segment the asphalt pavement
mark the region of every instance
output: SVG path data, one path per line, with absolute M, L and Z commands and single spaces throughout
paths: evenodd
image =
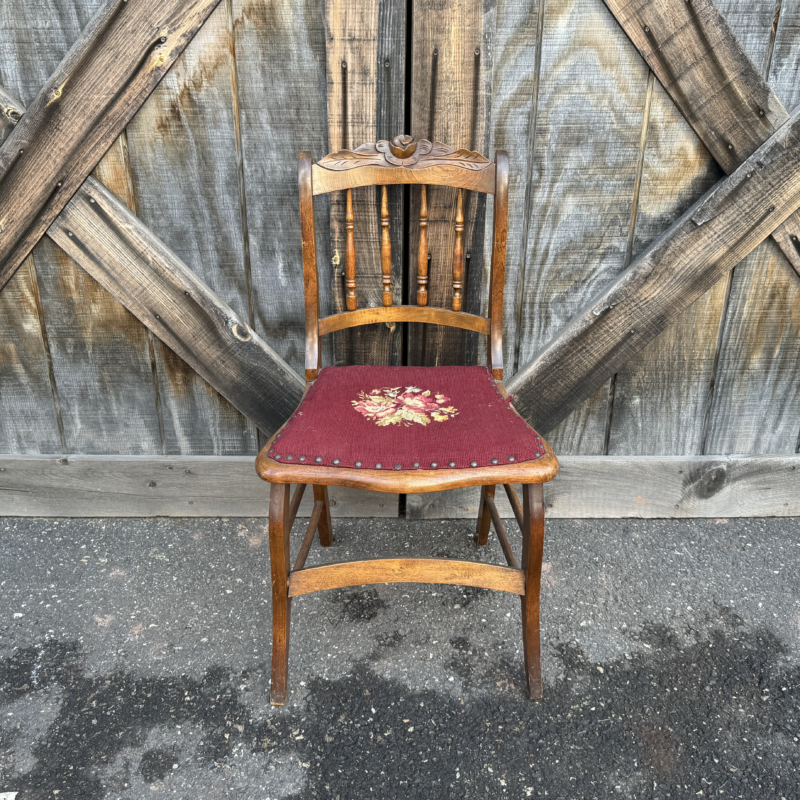
M 524 693 L 518 600 L 510 595 L 453 586 L 399 584 L 345 589 L 301 597 L 293 601 L 289 701 L 283 709 L 269 706 L 270 608 L 266 519 L 85 520 L 4 519 L 0 521 L 0 800 L 82 800 L 159 798 L 277 800 L 281 798 L 662 798 L 800 798 L 800 520 L 558 520 L 547 523 L 542 595 L 544 700 L 532 703 Z M 334 520 L 335 545 L 329 552 L 315 546 L 307 563 L 396 555 L 439 555 L 502 563 L 498 542 L 477 550 L 471 521 Z M 293 534 L 295 553 L 305 527 L 298 521 Z

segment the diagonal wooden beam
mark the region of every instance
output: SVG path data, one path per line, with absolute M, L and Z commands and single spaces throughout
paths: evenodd
M 535 427 L 547 432 L 615 373 L 630 358 L 669 325 L 684 310 L 749 253 L 800 205 L 800 109 L 737 169 L 697 202 L 604 291 L 570 321 L 566 328 L 508 382 L 508 391 L 513 395 L 516 409 Z
M 606 5 L 709 151 L 728 175 L 741 164 L 789 118 L 788 113 L 736 39 L 724 18 L 710 0 L 604 0 Z M 800 276 L 800 211 L 794 213 L 772 233 L 773 237 Z
M 265 433 L 271 434 L 286 420 L 299 403 L 305 385 L 297 373 L 200 280 L 187 266 L 97 180 L 90 176 L 46 233 L 112 295 Z M 25 113 L 24 107 L 0 87 L 0 143 Z
M 2 288 L 178 57 L 220 0 L 106 0 L 0 149 L 0 284 Z

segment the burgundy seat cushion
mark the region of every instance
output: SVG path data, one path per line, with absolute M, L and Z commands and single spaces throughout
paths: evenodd
M 391 367 L 351 366 L 325 368 L 268 452 L 272 459 L 286 463 L 368 469 L 394 469 L 398 470 L 484 467 L 511 462 L 531 461 L 543 456 L 545 451 L 541 437 L 509 407 L 509 402 L 502 397 L 489 371 L 483 367 Z

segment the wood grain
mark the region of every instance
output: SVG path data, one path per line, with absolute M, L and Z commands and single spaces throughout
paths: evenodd
M 0 240 L 0 286 L 4 285 L 111 145 L 220 0 L 195 0 L 189 3 L 178 0 L 140 0 L 134 4 L 119 0 L 107 0 L 94 16 L 0 150 L 0 224 L 3 230 Z
M 246 416 L 267 433 L 278 428 L 293 411 L 302 396 L 303 381 L 235 312 L 208 289 L 203 282 L 100 184 L 91 179 L 73 199 L 49 231 L 54 241 L 82 266 L 173 350 Z
M 412 558 L 408 559 L 377 559 L 366 561 L 357 561 L 313 567 L 291 573 L 289 577 L 289 598 L 317 591 L 367 584 L 404 582 L 450 584 L 472 586 L 523 595 L 525 591 L 523 573 L 519 570 L 494 565 L 438 558 Z
M 487 153 L 500 149 L 510 153 L 509 204 L 506 269 L 506 287 L 504 307 L 504 362 L 507 378 L 516 371 L 515 354 L 519 316 L 522 312 L 523 288 L 525 284 L 525 266 L 522 257 L 529 232 L 535 163 L 532 154 L 535 129 L 542 41 L 544 25 L 543 0 L 503 0 L 498 6 L 493 43 L 492 104 L 488 127 L 489 140 Z M 488 233 L 491 217 L 486 215 L 487 234 L 484 239 L 483 271 L 482 284 L 487 287 L 492 241 Z M 482 310 L 487 302 L 484 290 L 481 300 Z
M 694 0 L 690 3 L 679 0 L 604 0 L 609 8 L 720 166 L 729 174 L 787 120 L 788 114 L 758 68 L 751 61 L 739 37 L 735 36 L 722 13 L 710 0 Z M 800 235 L 800 214 L 792 216 L 772 235 L 800 275 L 800 252 L 794 247 L 792 237 Z M 750 36 L 761 32 L 760 54 L 748 53 L 762 63 L 768 42 L 769 29 L 744 27 L 738 32 Z M 772 17 L 774 6 L 763 4 L 755 12 Z M 727 3 L 729 8 L 738 10 L 739 4 Z
M 252 456 L 86 456 L 70 454 L 66 456 L 27 455 L 0 455 L 0 516 L 75 517 L 264 517 L 268 514 L 269 488 L 254 472 Z M 330 503 L 332 517 L 397 517 L 399 499 L 394 495 L 331 486 Z M 298 517 L 309 517 L 314 503 L 313 493 L 307 492 L 299 507 Z
M 46 334 L 67 452 L 144 454 L 162 452 L 161 419 L 151 357 L 152 342 L 148 330 L 58 248 L 44 237 L 33 252 L 42 311 L 41 325 Z M 8 100 L 21 116 L 25 111 L 24 101 L 31 101 L 68 51 L 99 5 L 93 0 L 65 0 L 22 2 L 14 0 L 9 9 L 14 22 L 12 27 L 1 26 L 0 73 L 14 82 L 7 87 L 14 96 Z M 94 172 L 129 208 L 133 202 L 129 192 L 125 134 L 114 142 Z M 52 407 L 53 400 L 46 395 L 41 400 Z M 104 403 L 93 402 L 102 395 Z
M 242 211 L 240 205 L 230 51 L 226 3 L 220 4 L 129 125 L 127 132 L 136 213 L 140 220 L 184 262 L 243 322 L 250 324 L 247 273 L 244 255 Z M 256 426 L 247 420 L 207 382 L 160 341 L 155 348 L 164 421 L 166 454 L 207 454 L 232 455 L 258 452 Z
M 544 3 L 544 25 L 532 159 L 534 159 L 526 253 L 522 253 L 525 280 L 520 301 L 518 369 L 560 332 L 581 307 L 623 270 L 634 199 L 647 87 L 647 69 L 599 0 L 585 2 L 550 0 Z M 609 390 L 601 384 L 570 408 L 569 417 L 553 428 L 550 437 L 557 453 L 603 454 Z M 509 149 L 513 164 L 514 148 Z
M 326 109 L 325 16 L 319 3 L 314 0 L 267 2 L 260 0 L 232 0 L 233 39 L 238 75 L 238 95 L 243 157 L 243 180 L 248 214 L 254 329 L 294 370 L 303 371 L 305 347 L 301 235 L 298 205 L 297 160 L 299 151 L 308 150 L 318 157 L 328 151 Z M 331 313 L 331 256 L 327 197 L 317 203 L 316 251 L 320 266 L 320 295 L 323 313 Z
M 0 294 L 0 422 L 0 453 L 55 453 L 64 448 L 54 383 L 51 379 L 51 360 L 44 322 L 40 312 L 40 298 L 33 256 L 29 256 Z M 0 142 L 4 141 L 24 113 L 22 104 L 0 85 Z M 0 41 L 8 48 L 7 29 L 0 25 Z
M 728 288 L 728 279 L 724 278 L 703 295 L 640 352 L 632 356 L 617 372 L 608 435 L 608 454 L 613 455 L 658 455 L 698 454 L 702 452 L 703 420 L 707 409 L 719 328 Z M 723 174 L 662 87 L 655 82 L 648 126 L 640 193 L 632 241 L 632 255 L 637 255 L 649 246 L 700 196 L 712 187 Z
M 385 82 L 385 62 L 378 62 L 378 42 L 380 5 L 389 5 L 399 10 L 398 0 L 387 0 L 366 5 L 350 0 L 325 0 L 326 23 L 327 105 L 328 147 L 331 152 L 377 140 L 379 75 Z M 332 250 L 344 254 L 346 249 L 345 196 L 353 200 L 354 228 L 352 232 L 358 263 L 358 308 L 383 306 L 380 252 L 380 188 L 367 187 L 332 194 L 330 201 L 330 233 Z M 401 343 L 400 327 L 377 326 L 337 335 L 334 339 L 336 363 L 399 364 Z M 333 307 L 338 311 L 355 310 L 352 297 L 345 300 L 344 286 L 337 274 L 333 284 Z M 402 302 L 401 262 L 396 259 L 392 266 L 393 297 L 395 302 Z M 402 104 L 402 94 L 388 98 L 397 106 Z M 386 93 L 395 91 L 395 87 L 384 85 L 384 102 Z M 393 188 L 392 192 L 396 198 L 402 190 Z M 404 131 L 398 130 L 391 133 L 391 137 Z
M 508 383 L 509 392 L 515 397 L 515 406 L 534 426 L 546 432 L 658 334 L 686 308 L 728 272 L 800 205 L 800 124 L 797 113 L 744 164 L 687 211 L 610 286 L 580 311 L 563 331 Z
M 319 332 L 320 336 L 339 330 L 354 326 L 380 322 L 414 321 L 451 326 L 482 333 L 486 335 L 490 334 L 490 320 L 464 312 L 455 312 L 450 310 L 430 307 L 393 306 L 389 308 L 371 308 L 337 314 L 319 320 Z
M 414 0 L 412 13 L 414 42 L 411 96 L 411 134 L 420 139 L 443 142 L 455 148 L 466 148 L 488 155 L 488 120 L 491 104 L 492 49 L 495 15 L 494 5 L 456 0 L 441 3 L 430 0 Z M 428 249 L 432 257 L 428 285 L 428 303 L 434 307 L 449 306 L 452 290 L 452 260 L 455 237 L 456 189 L 430 186 L 427 198 L 429 214 L 427 231 Z M 468 345 L 465 333 L 428 328 L 423 331 L 412 325 L 409 342 L 409 365 L 459 364 L 468 362 L 468 346 L 476 350 L 477 342 Z M 473 275 L 479 286 L 484 273 L 482 261 L 485 209 L 485 196 L 469 194 L 465 199 L 464 252 L 470 254 L 470 274 L 466 275 L 468 293 Z M 419 220 L 419 192 L 411 190 L 411 220 Z M 417 252 L 419 232 L 416 225 L 411 225 L 410 242 L 411 252 Z M 479 290 L 476 302 L 471 302 L 468 294 L 465 310 L 471 313 L 481 313 Z
M 687 518 L 792 517 L 800 515 L 800 455 L 783 456 L 604 456 L 565 456 L 560 459 L 561 468 L 557 479 L 543 486 L 548 518 Z M 424 495 L 407 495 L 407 517 L 413 519 L 462 518 L 474 520 L 478 511 L 479 489 L 475 488 Z M 500 517 L 513 518 L 513 512 L 505 498 L 496 498 Z
M 0 453 L 61 453 L 65 448 L 60 435 L 58 413 L 51 383 L 49 352 L 40 322 L 39 293 L 33 261 L 33 256 L 29 256 L 0 294 L 0 404 Z
M 715 372 L 722 320 L 730 290 L 730 274 L 689 307 L 660 335 L 641 352 L 627 362 L 617 376 L 608 452 L 615 455 L 699 454 L 704 452 L 706 424 L 716 376 Z M 677 216 L 724 174 L 658 82 L 655 87 L 648 130 L 648 140 L 636 224 L 633 252 L 637 254 L 658 237 Z M 746 4 L 722 1 L 716 4 L 742 48 L 754 63 L 763 63 L 772 25 L 774 9 L 764 4 Z M 735 269 L 743 269 L 748 259 L 757 257 L 755 252 Z M 726 449 L 705 452 L 746 452 Z
M 798 380 L 800 365 L 800 283 L 781 252 L 771 241 L 766 241 L 735 269 L 719 354 L 712 405 L 708 418 L 705 452 L 792 453 L 800 447 L 800 394 Z M 783 4 L 771 62 L 770 85 L 788 108 L 796 108 L 799 100 L 797 69 L 800 11 L 795 4 Z
M 256 346 L 250 357 L 259 360 L 266 355 L 266 362 L 256 369 L 264 382 L 254 384 L 233 402 L 255 414 L 254 422 L 270 433 L 270 426 L 280 426 L 296 405 L 302 393 L 302 381 L 281 359 L 277 359 L 277 373 L 272 373 L 269 364 L 276 355 L 226 306 L 107 189 L 94 178 L 89 178 L 47 233 L 66 255 L 71 255 L 84 269 L 172 348 L 197 365 L 215 349 L 219 358 L 228 359 L 231 355 L 223 355 L 230 347 L 241 352 L 245 344 Z M 213 359 L 198 368 L 211 383 L 229 397 L 237 397 L 239 377 L 229 372 L 230 385 L 223 385 L 225 380 L 214 368 Z M 275 416 L 270 417 L 264 403 L 276 385 L 288 388 L 289 394 L 281 400 Z M 215 320 L 228 344 L 209 344 L 208 337 L 214 338 L 213 326 L 209 326 L 209 317 Z M 183 339 L 163 321 L 177 315 L 183 328 Z M 202 343 L 205 338 L 204 355 L 191 353 L 196 343 Z M 110 414 L 111 419 L 118 419 L 121 410 L 117 407 Z M 124 441 L 106 446 L 115 449 L 126 445 Z M 275 385 L 275 374 L 283 376 Z M 160 281 L 167 274 L 167 286 Z M 198 305 L 205 312 L 198 316 Z M 170 301 L 177 305 L 170 310 Z M 117 424 L 125 424 L 124 417 Z

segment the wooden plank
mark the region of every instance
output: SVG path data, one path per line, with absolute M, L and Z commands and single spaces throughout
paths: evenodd
M 103 453 L 160 453 L 162 446 L 156 391 L 152 372 L 150 335 L 146 329 L 57 247 L 44 238 L 33 251 L 42 309 L 41 327 L 46 336 L 66 447 L 71 452 Z M 0 50 L 0 73 L 15 81 L 7 104 L 17 110 L 17 122 L 26 109 L 20 99 L 33 98 L 76 39 L 98 6 L 93 0 L 42 2 L 16 2 L 9 4 L 14 24 L 3 28 Z M 106 182 L 123 202 L 129 202 L 124 142 L 117 139 L 98 166 Z M 40 399 L 46 414 L 52 413 L 53 393 L 50 388 Z M 9 135 L 16 122 L 12 119 L 5 133 Z M 102 395 L 104 403 L 92 401 Z
M 318 1 L 267 3 L 262 0 L 233 0 L 233 32 L 238 78 L 238 96 L 241 121 L 244 185 L 248 212 L 254 328 L 272 348 L 296 370 L 303 371 L 305 344 L 302 259 L 298 191 L 297 163 L 299 151 L 310 150 L 317 159 L 328 152 L 326 111 L 325 16 Z M 321 310 L 324 315 L 331 312 L 331 254 L 328 221 L 328 198 L 317 199 L 316 247 L 319 266 Z
M 383 100 L 399 108 L 403 102 L 396 83 L 387 88 L 395 94 L 387 96 L 385 60 L 378 62 L 379 32 L 394 38 L 395 69 L 404 70 L 404 53 L 401 61 L 398 35 L 404 35 L 405 23 L 392 30 L 378 27 L 383 12 L 398 21 L 403 4 L 396 0 L 385 0 L 365 6 L 355 0 L 327 0 L 325 4 L 326 22 L 327 108 L 328 146 L 332 152 L 376 141 L 379 136 L 378 125 L 379 112 L 387 113 L 378 106 L 378 86 L 383 84 Z M 357 308 L 382 306 L 380 248 L 380 188 L 365 187 L 352 190 L 357 279 Z M 401 356 L 402 326 L 380 324 L 334 336 L 335 359 L 337 363 L 384 364 L 399 365 Z M 335 275 L 332 287 L 334 310 L 345 311 L 345 297 L 343 271 L 345 248 L 345 192 L 334 192 L 330 198 L 330 225 L 331 247 L 340 254 L 341 264 Z M 392 290 L 394 303 L 402 302 L 402 263 L 398 256 L 403 252 L 398 250 L 392 260 Z M 394 245 L 399 245 L 401 238 L 399 213 L 403 188 L 391 187 L 395 217 Z M 399 129 L 390 134 L 389 139 L 403 132 Z M 398 121 L 397 114 L 393 114 L 395 125 Z
M 0 460 L 0 516 L 84 517 L 89 516 L 117 517 L 194 516 L 268 517 L 269 485 L 257 477 L 251 456 L 75 456 L 2 456 Z M 398 510 L 398 495 L 330 487 L 331 514 L 335 517 L 396 517 Z M 314 502 L 313 493 L 309 491 L 300 506 L 297 516 L 310 517 Z
M 368 584 L 405 582 L 449 584 L 471 586 L 525 595 L 524 573 L 520 570 L 487 564 L 440 558 L 408 558 L 404 559 L 378 559 L 340 563 L 312 567 L 291 573 L 289 579 L 289 598 L 317 591 Z
M 709 0 L 604 0 L 623 28 L 718 163 L 729 175 L 787 120 L 788 114 L 729 26 L 722 12 Z M 793 243 L 800 234 L 800 213 L 793 215 L 772 234 L 789 260 L 800 275 L 800 253 Z M 772 15 L 775 7 L 771 4 L 762 4 L 762 14 Z M 753 30 L 742 26 L 740 32 L 753 36 Z M 764 36 L 761 58 L 769 40 Z
M 143 223 L 177 255 L 242 320 L 249 324 L 248 277 L 244 251 L 242 211 L 240 203 L 227 3 L 219 5 L 129 125 L 127 132 L 136 214 Z M 219 455 L 256 454 L 258 448 L 257 429 L 183 360 L 159 341 L 156 348 L 161 403 L 163 410 L 166 454 L 214 454 Z
M 566 456 L 560 459 L 561 468 L 556 480 L 544 485 L 547 518 L 669 518 L 792 517 L 800 515 L 800 456 L 692 456 L 604 457 Z M 479 493 L 478 487 L 426 495 L 407 495 L 406 516 L 415 519 L 458 518 L 477 518 Z M 502 518 L 513 518 L 512 509 L 505 498 L 496 497 L 498 511 Z
M 705 452 L 792 453 L 800 446 L 800 384 L 798 377 L 800 366 L 800 285 L 782 253 L 771 241 L 766 241 L 735 270 L 719 355 L 711 409 L 708 420 Z M 788 108 L 796 108 L 800 99 L 797 77 L 798 29 L 800 25 L 800 11 L 795 4 L 783 4 L 771 62 L 770 85 Z
M 0 227 L 0 288 L 5 284 L 174 62 L 220 0 L 139 0 L 133 4 L 120 0 L 109 0 L 99 9 L 0 150 Z
M 299 403 L 304 384 L 294 371 L 184 264 L 162 243 L 107 189 L 91 176 L 48 231 L 48 235 L 102 286 L 256 425 L 268 434 L 279 428 Z
M 0 456 L 0 516 L 109 517 L 194 516 L 267 517 L 269 486 L 255 476 L 251 457 L 52 456 Z M 558 478 L 544 486 L 548 518 L 603 518 L 626 517 L 656 518 L 800 516 L 800 456 L 693 457 L 563 457 Z M 412 519 L 437 518 L 476 518 L 480 489 L 476 488 L 407 497 L 407 516 Z M 398 496 L 331 486 L 331 512 L 334 517 L 396 517 Z M 506 497 L 495 497 L 501 518 L 514 517 Z M 310 517 L 314 497 L 309 491 L 300 506 L 299 516 Z
M 64 447 L 59 428 L 59 419 L 51 379 L 49 352 L 41 324 L 39 295 L 32 255 L 29 256 L 0 294 L 0 453 L 61 453 Z
M 534 179 L 531 186 L 530 215 L 520 302 L 518 365 L 526 362 L 565 326 L 581 307 L 624 268 L 641 150 L 641 137 L 647 94 L 647 69 L 599 0 L 586 2 L 551 0 L 544 5 L 544 23 L 534 146 Z M 579 405 L 548 437 L 557 452 L 565 454 L 600 454 L 604 453 L 609 389 L 599 385 L 588 401 Z
M 164 342 L 210 383 L 240 411 L 266 433 L 274 432 L 296 408 L 303 390 L 303 381 L 230 307 L 225 304 L 182 262 L 100 184 L 90 178 L 48 231 L 54 241 L 82 266 Z
M 690 306 L 667 329 L 623 366 L 616 377 L 610 421 L 608 453 L 616 455 L 681 454 L 702 454 L 705 426 L 714 379 L 720 327 L 730 288 L 729 275 Z M 660 84 L 655 83 L 632 250 L 636 255 L 650 244 L 699 196 L 711 187 L 723 173 Z M 774 9 L 765 4 L 743 3 L 738 0 L 724 0 L 717 4 L 730 29 L 753 62 L 763 63 L 772 26 Z M 709 452 L 747 452 L 738 449 Z
M 504 300 L 504 363 L 506 380 L 514 373 L 519 315 L 522 311 L 522 288 L 525 284 L 525 263 L 522 256 L 529 233 L 535 162 L 532 156 L 535 136 L 544 19 L 543 0 L 505 0 L 498 8 L 493 44 L 492 97 L 492 112 L 488 121 L 488 156 L 499 150 L 507 150 L 510 158 L 508 231 L 506 253 L 506 276 Z M 481 283 L 481 313 L 486 313 L 488 306 L 488 288 L 492 245 L 492 214 L 486 215 Z M 485 341 L 479 337 L 479 363 L 485 360 Z
M 25 262 L 0 294 L 0 427 L 0 453 L 58 453 L 63 446 L 57 402 L 51 377 L 51 364 L 46 334 L 40 314 L 40 298 L 32 255 Z M 24 113 L 20 103 L 0 86 L 0 142 L 4 141 Z M 0 41 L 5 46 L 7 33 L 0 25 Z
M 797 113 L 745 163 L 687 211 L 663 236 L 643 253 L 623 274 L 578 313 L 563 331 L 509 382 L 509 392 L 514 395 L 516 408 L 536 427 L 546 432 L 619 369 L 635 353 L 639 351 L 683 311 L 728 272 L 800 205 L 800 119 Z
M 451 147 L 475 150 L 493 160 L 494 155 L 487 152 L 492 83 L 492 49 L 496 12 L 494 3 L 478 3 L 465 0 L 413 0 L 413 57 L 411 99 L 411 134 L 417 138 L 443 142 Z M 448 187 L 429 187 L 428 192 L 428 248 L 432 258 L 429 272 L 428 303 L 432 306 L 451 308 L 453 251 L 455 240 L 456 190 Z M 409 340 L 409 364 L 417 365 L 463 364 L 473 361 L 477 350 L 477 336 L 468 341 L 464 332 L 412 325 Z M 484 276 L 483 257 L 486 196 L 468 192 L 463 236 L 464 252 L 470 256 L 466 278 L 468 289 L 466 311 L 480 313 L 480 291 L 472 291 Z M 410 253 L 418 252 L 420 191 L 411 188 Z

